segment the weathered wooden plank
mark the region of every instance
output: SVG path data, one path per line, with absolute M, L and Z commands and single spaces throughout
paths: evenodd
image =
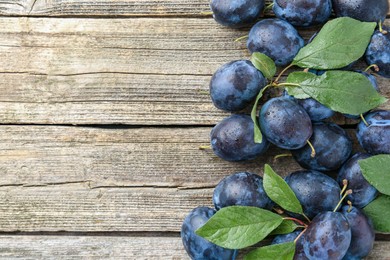
M 201 17 L 202 13 L 210 11 L 209 5 L 209 1 L 203 0 L 166 0 L 162 1 L 154 0 L 143 1 L 129 0 L 113 0 L 107 1 L 97 0 L 93 1 L 79 0 L 13 0 L 9 0 L 0 2 L 0 15 L 51 16 L 175 16 L 182 15 L 180 16 Z M 272 4 L 272 0 L 266 0 L 266 5 Z
M 278 154 L 284 153 L 281 149 L 271 148 L 266 154 L 251 162 L 241 163 L 226 162 L 219 158 L 210 150 L 199 150 L 199 146 L 209 144 L 209 134 L 212 127 L 184 128 L 147 128 L 113 129 L 49 126 L 0 126 L 0 186 L 19 186 L 50 185 L 79 182 L 86 183 L 91 187 L 103 186 L 120 187 L 158 186 L 163 187 L 190 188 L 213 187 L 226 175 L 239 171 L 250 171 L 258 173 L 262 173 L 264 162 L 274 165 L 276 171 L 285 175 L 292 171 L 301 168 L 290 158 L 280 159 L 279 163 L 273 163 L 273 157 Z
M 207 92 L 211 74 L 220 66 L 229 61 L 248 57 L 244 42 L 234 43 L 233 39 L 247 32 L 220 28 L 210 19 L 85 19 L 1 18 L 0 23 L 0 107 L 0 122 L 12 124 L 104 124 L 163 125 L 184 125 L 215 124 L 228 114 L 213 107 Z M 390 87 L 390 79 L 379 78 L 383 94 L 389 97 Z M 303 30 L 302 34 L 307 38 L 312 34 L 314 30 Z
M 180 237 L 139 237 L 127 236 L 119 237 L 111 236 L 107 237 L 95 236 L 0 236 L 0 253 L 3 258 L 11 259 L 15 258 L 54 259 L 78 259 L 82 258 L 87 259 L 93 258 L 106 259 L 171 259 L 189 259 L 184 250 L 181 241 Z M 390 258 L 390 242 L 377 241 L 374 245 L 374 248 L 366 260 L 386 260 Z M 242 259 L 243 253 L 240 253 L 238 259 Z
M 0 187 L 0 209 L 2 213 L 0 217 L 0 231 L 5 232 L 25 231 L 30 232 L 40 232 L 44 231 L 55 232 L 59 231 L 74 232 L 94 232 L 135 231 L 135 232 L 150 231 L 164 232 L 180 231 L 181 222 L 192 208 L 202 205 L 212 205 L 211 199 L 212 189 L 198 189 L 182 190 L 174 188 L 90 188 L 87 183 L 76 183 L 72 184 L 54 185 L 43 187 L 20 187 L 14 186 Z
M 153 128 L 111 129 L 50 126 L 0 126 L 0 168 L 2 177 L 0 184 L 0 232 L 29 231 L 71 231 L 75 232 L 108 231 L 178 231 L 182 220 L 189 210 L 199 205 L 211 205 L 211 198 L 214 186 L 226 175 L 245 170 L 261 174 L 264 163 L 270 163 L 278 173 L 284 176 L 288 173 L 301 168 L 290 158 L 283 158 L 273 162 L 273 156 L 283 152 L 278 149 L 274 149 L 254 162 L 244 163 L 228 163 L 218 158 L 210 151 L 199 150 L 198 146 L 208 144 L 210 127 L 188 128 Z

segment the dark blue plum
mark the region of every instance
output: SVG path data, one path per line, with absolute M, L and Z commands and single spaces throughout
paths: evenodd
M 262 143 L 254 143 L 254 124 L 250 116 L 241 114 L 235 114 L 224 119 L 215 126 L 210 133 L 211 145 L 214 152 L 218 157 L 228 161 L 238 161 L 251 160 L 264 153 L 269 148 L 269 143 L 264 137 Z
M 340 199 L 340 194 L 341 190 L 337 182 L 330 177 L 320 172 L 312 170 L 303 170 L 294 172 L 287 176 L 285 180 L 291 188 L 302 205 L 305 215 L 312 218 L 321 212 L 333 210 L 337 205 Z
M 272 58 L 277 66 L 284 66 L 290 63 L 298 52 L 304 45 L 304 41 L 295 28 L 286 21 L 278 19 L 265 19 L 256 23 L 250 30 L 247 45 L 248 49 L 251 53 L 256 52 L 260 52 Z
M 305 99 L 295 99 L 295 100 L 299 105 L 303 107 L 308 114 L 311 120 L 315 122 L 323 120 L 333 116 L 335 112 L 329 108 L 312 98 L 307 98 Z M 319 71 L 309 70 L 309 72 L 314 73 L 312 74 L 324 72 L 325 71 Z M 288 95 L 287 91 L 284 91 L 283 94 L 284 96 L 288 96 L 294 99 L 294 97 Z
M 358 260 L 363 258 L 367 256 L 370 252 L 372 250 L 375 238 L 375 234 L 372 222 L 364 213 L 363 211 L 355 207 L 343 206 L 341 212 L 346 218 L 350 226 L 351 230 L 351 243 L 346 254 L 343 259 L 346 260 Z
M 304 236 L 303 246 L 305 254 L 310 259 L 325 259 L 340 260 L 343 258 L 347 251 L 351 242 L 351 229 L 347 220 L 344 215 L 338 212 L 323 212 L 317 215 L 308 226 Z
M 368 153 L 373 154 L 390 154 L 390 111 L 386 110 L 379 110 L 377 111 L 371 112 L 364 116 L 368 126 L 362 121 L 358 125 L 356 134 L 360 144 Z
M 331 0 L 293 0 L 295 1 L 287 0 L 274 0 L 273 10 L 276 16 L 281 19 L 285 20 L 295 26 L 303 26 L 303 27 L 325 23 L 331 15 L 332 9 L 332 4 Z
M 195 234 L 195 231 L 202 226 L 215 214 L 215 210 L 207 207 L 197 207 L 190 212 L 185 218 L 181 228 L 181 236 L 184 247 L 187 253 L 192 260 L 234 260 L 237 254 L 237 250 L 232 250 L 223 248 L 218 246 Z
M 308 98 L 304 99 L 297 99 L 298 104 L 302 106 L 308 114 L 310 117 L 312 121 L 321 121 L 325 119 L 329 118 L 333 116 L 335 112 L 329 108 L 312 98 Z
M 309 140 L 313 146 L 316 152 L 315 157 L 311 157 L 312 150 L 310 146 L 306 145 L 299 149 L 291 151 L 294 158 L 303 168 L 321 171 L 328 171 L 335 170 L 341 167 L 346 160 L 350 157 L 352 150 L 352 142 L 345 130 L 333 123 L 321 122 L 313 123 L 313 134 Z
M 216 21 L 221 24 L 233 28 L 237 28 L 242 27 L 248 24 L 255 22 L 260 15 L 264 8 L 265 2 L 264 0 L 211 0 L 210 7 L 213 12 L 213 16 Z
M 378 191 L 370 184 L 367 181 L 362 174 L 358 161 L 370 157 L 370 155 L 362 153 L 358 153 L 353 156 L 343 165 L 338 174 L 337 179 L 341 187 L 343 185 L 343 181 L 345 178 L 348 182 L 348 189 L 352 189 L 352 194 L 348 195 L 346 199 L 350 200 L 355 207 L 362 208 L 376 198 Z
M 361 21 L 372 22 L 377 22 L 380 20 L 384 21 L 386 17 L 389 7 L 388 0 L 332 0 L 333 8 L 335 12 L 337 17 L 343 17 L 347 16 Z
M 372 64 L 376 64 L 379 69 L 378 74 L 385 77 L 390 78 L 390 33 L 384 34 L 378 30 L 376 30 L 373 35 L 365 53 L 365 57 L 367 64 L 371 65 Z M 383 29 L 384 29 L 390 32 L 388 28 L 384 26 Z
M 286 234 L 278 235 L 274 238 L 271 244 L 278 244 L 291 242 L 295 240 L 302 231 L 303 230 L 298 230 L 291 233 Z
M 288 97 L 280 97 L 276 98 L 273 98 L 267 101 L 262 107 L 259 116 L 259 121 L 262 132 L 270 142 L 281 148 L 288 149 L 298 149 L 304 146 L 307 142 L 312 134 L 312 124 L 309 116 L 304 109 L 300 106 L 292 99 Z
M 267 84 L 266 80 L 262 73 L 256 69 L 250 61 L 246 60 L 237 60 L 225 64 L 218 69 L 213 75 L 210 82 L 210 94 L 212 101 L 217 108 L 227 111 L 233 112 L 241 110 L 248 106 L 251 101 L 253 101 L 262 88 Z
M 280 235 L 277 236 L 273 239 L 272 244 L 278 244 L 290 242 L 294 241 L 302 231 L 303 230 L 299 230 L 288 234 Z M 294 256 L 294 260 L 306 260 L 309 258 L 307 258 L 303 249 L 303 243 L 302 245 L 304 233 L 297 241 L 296 243 L 296 247 Z
M 236 205 L 247 206 L 251 206 L 263 208 L 269 208 L 271 205 L 271 201 L 264 191 L 263 184 L 263 180 L 261 176 L 252 173 L 246 172 L 240 172 L 228 176 L 221 180 L 215 188 L 213 195 L 213 202 L 216 209 L 218 210 L 224 207 Z

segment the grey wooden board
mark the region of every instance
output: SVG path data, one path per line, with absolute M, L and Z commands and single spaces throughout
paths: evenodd
M 301 168 L 290 158 L 281 158 L 278 164 L 273 162 L 273 157 L 278 154 L 285 153 L 283 150 L 272 147 L 264 156 L 260 156 L 256 161 L 241 163 L 226 162 L 214 155 L 213 150 L 200 150 L 199 146 L 208 145 L 211 127 L 183 128 L 153 128 L 108 129 L 85 127 L 37 126 L 0 126 L 0 170 L 2 177 L 0 181 L 0 186 L 39 186 L 78 182 L 87 183 L 91 187 L 105 186 L 116 187 L 155 187 L 192 188 L 213 187 L 224 176 L 237 171 L 252 171 L 258 173 L 262 173 L 264 163 L 275 164 L 275 170 L 284 176 L 290 171 Z
M 189 210 L 199 205 L 212 205 L 211 197 L 214 186 L 226 175 L 239 171 L 249 171 L 261 174 L 265 162 L 272 164 L 277 172 L 283 175 L 300 168 L 291 158 L 281 158 L 276 164 L 272 157 L 283 152 L 279 149 L 274 149 L 254 162 L 244 163 L 231 163 L 223 161 L 214 155 L 211 150 L 199 150 L 199 146 L 208 144 L 211 127 L 191 128 L 153 128 L 113 129 L 49 126 L 0 126 L 0 168 L 2 175 L 0 186 L 0 231 L 6 232 L 23 231 L 160 231 L 178 231 L 182 220 Z
M 209 4 L 210 0 L 165 0 L 161 1 L 157 0 L 147 0 L 143 1 L 131 0 L 95 0 L 91 1 L 83 0 L 8 0 L 0 2 L 0 14 L 5 15 L 46 16 L 63 16 L 67 15 L 76 16 L 159 16 L 202 16 L 202 13 L 210 11 Z M 266 5 L 270 4 L 272 0 L 266 0 Z
M 182 247 L 181 239 L 177 236 L 173 237 L 144 237 L 122 236 L 123 237 L 111 236 L 106 237 L 100 236 L 57 236 L 0 236 L 0 259 L 12 259 L 16 258 L 31 259 L 97 259 L 135 259 L 139 260 L 162 259 L 189 259 Z M 364 259 L 371 260 L 388 260 L 390 257 L 390 244 L 387 242 L 376 241 L 372 252 Z M 245 252 L 240 252 L 238 259 L 241 259 Z
M 283 153 L 281 149 L 273 148 L 263 156 L 252 162 L 242 163 L 229 163 L 215 156 L 211 150 L 199 150 L 199 146 L 208 144 L 211 127 L 181 128 L 148 128 L 108 129 L 84 127 L 38 126 L 0 126 L 0 170 L 2 174 L 0 185 L 0 232 L 27 231 L 31 232 L 48 231 L 52 232 L 59 231 L 85 232 L 94 231 L 131 231 L 135 232 L 150 231 L 179 231 L 182 219 L 192 208 L 203 205 L 212 205 L 211 197 L 214 187 L 223 177 L 238 171 L 250 171 L 261 175 L 265 163 L 269 163 L 277 173 L 284 176 L 295 170 L 301 169 L 291 157 L 274 160 L 275 155 Z
M 247 32 L 221 28 L 212 19 L 146 18 L 122 19 L 89 19 L 15 18 L 0 18 L 0 106 L 0 121 L 4 124 L 121 124 L 144 125 L 195 125 L 214 124 L 229 114 L 214 108 L 207 91 L 212 73 L 221 65 L 232 60 L 249 58 L 244 42 L 233 42 L 233 40 Z M 378 78 L 383 95 L 389 96 L 390 88 L 390 79 Z M 307 38 L 312 34 L 314 30 L 303 30 L 302 34 Z M 361 68 L 365 67 L 364 63 L 358 63 Z M 382 108 L 389 108 L 387 103 Z

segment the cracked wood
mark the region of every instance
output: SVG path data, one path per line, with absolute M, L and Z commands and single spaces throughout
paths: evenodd
M 145 125 L 213 125 L 229 114 L 215 108 L 211 102 L 208 93 L 208 86 L 211 75 L 221 65 L 232 60 L 249 58 L 244 42 L 232 42 L 247 31 L 241 30 L 222 29 L 211 19 L 171 19 L 153 18 L 115 19 L 97 19 L 1 18 L 0 23 L 0 90 L 2 94 L 0 98 L 0 121 L 4 124 L 122 124 Z M 389 96 L 390 86 L 388 79 L 378 78 L 381 91 L 385 96 Z M 301 32 L 308 39 L 314 31 L 306 29 Z M 366 64 L 360 63 L 356 66 L 363 69 Z M 388 102 L 381 108 L 389 108 Z
M 53 257 L 70 259 L 89 258 L 132 259 L 158 260 L 161 259 L 189 259 L 183 248 L 181 240 L 178 236 L 170 237 L 164 237 L 152 236 L 144 237 L 122 236 L 118 237 L 112 236 L 107 237 L 95 236 L 0 236 L 0 250 L 2 257 L 31 258 L 47 259 Z M 376 241 L 373 250 L 365 260 L 386 260 L 390 258 L 390 244 L 387 242 Z M 243 255 L 249 250 L 240 250 L 238 260 L 243 259 Z

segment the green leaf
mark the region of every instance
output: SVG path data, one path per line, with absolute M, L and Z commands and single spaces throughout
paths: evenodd
M 251 118 L 254 124 L 254 142 L 257 143 L 262 143 L 262 135 L 257 118 L 257 111 L 258 103 L 264 92 L 270 85 L 268 85 L 261 89 L 261 90 L 257 96 L 251 112 Z
M 251 59 L 250 59 L 252 63 L 267 79 L 272 80 L 272 79 L 275 74 L 277 69 L 275 64 L 273 60 L 271 58 L 264 54 L 259 52 L 255 52 L 251 54 Z
M 366 214 L 370 217 L 373 223 L 374 227 L 375 230 L 379 232 L 389 233 L 390 231 L 390 220 L 389 216 L 390 204 L 390 196 L 384 195 L 380 195 L 379 197 L 370 203 L 363 209 Z
M 362 57 L 368 45 L 376 26 L 376 22 L 363 22 L 347 17 L 340 17 L 332 20 L 326 23 L 318 34 L 311 43 L 300 49 L 300 50 L 291 64 L 305 68 L 322 69 L 320 70 L 341 68 Z
M 286 234 L 293 232 L 298 226 L 294 221 L 290 220 L 284 219 L 282 223 L 273 231 L 269 234 L 271 235 L 275 235 Z
M 382 154 L 380 155 L 373 156 L 366 159 L 360 160 L 358 162 L 360 166 L 363 175 L 368 182 L 372 185 L 380 192 L 387 195 L 390 195 L 390 154 Z
M 252 251 L 246 255 L 244 256 L 244 260 L 256 260 L 260 259 L 265 260 L 291 260 L 294 258 L 295 250 L 295 243 L 293 242 L 286 242 L 288 243 L 276 244 L 259 248 Z
M 298 84 L 307 80 L 313 80 L 318 77 L 314 74 L 309 72 L 301 72 L 299 73 L 290 73 L 288 76 L 286 81 L 289 83 Z M 302 88 L 294 86 L 289 86 L 287 85 L 286 89 L 289 95 L 293 96 L 298 99 L 303 99 L 310 98 L 310 96 L 303 91 Z
M 223 208 L 218 211 L 200 228 L 195 232 L 200 236 L 222 247 L 232 249 L 239 249 L 253 245 L 262 240 L 281 224 L 283 220 L 281 216 L 266 210 L 257 207 L 241 206 L 232 206 Z
M 299 94 L 301 90 L 324 105 L 335 111 L 348 114 L 359 115 L 372 109 L 387 101 L 387 99 L 381 96 L 373 87 L 368 78 L 360 73 L 348 71 L 326 71 L 322 76 L 312 76 L 315 74 L 302 75 L 308 73 L 304 72 L 294 72 L 289 75 L 287 82 L 289 83 L 300 84 L 297 88 L 301 88 L 298 93 Z M 295 88 L 290 90 L 291 95 L 295 95 Z
M 274 172 L 272 168 L 267 164 L 265 164 L 263 180 L 263 186 L 266 193 L 270 198 L 272 200 L 284 209 L 295 213 L 302 214 L 303 210 L 301 205 L 295 194 L 284 180 L 284 179 Z

